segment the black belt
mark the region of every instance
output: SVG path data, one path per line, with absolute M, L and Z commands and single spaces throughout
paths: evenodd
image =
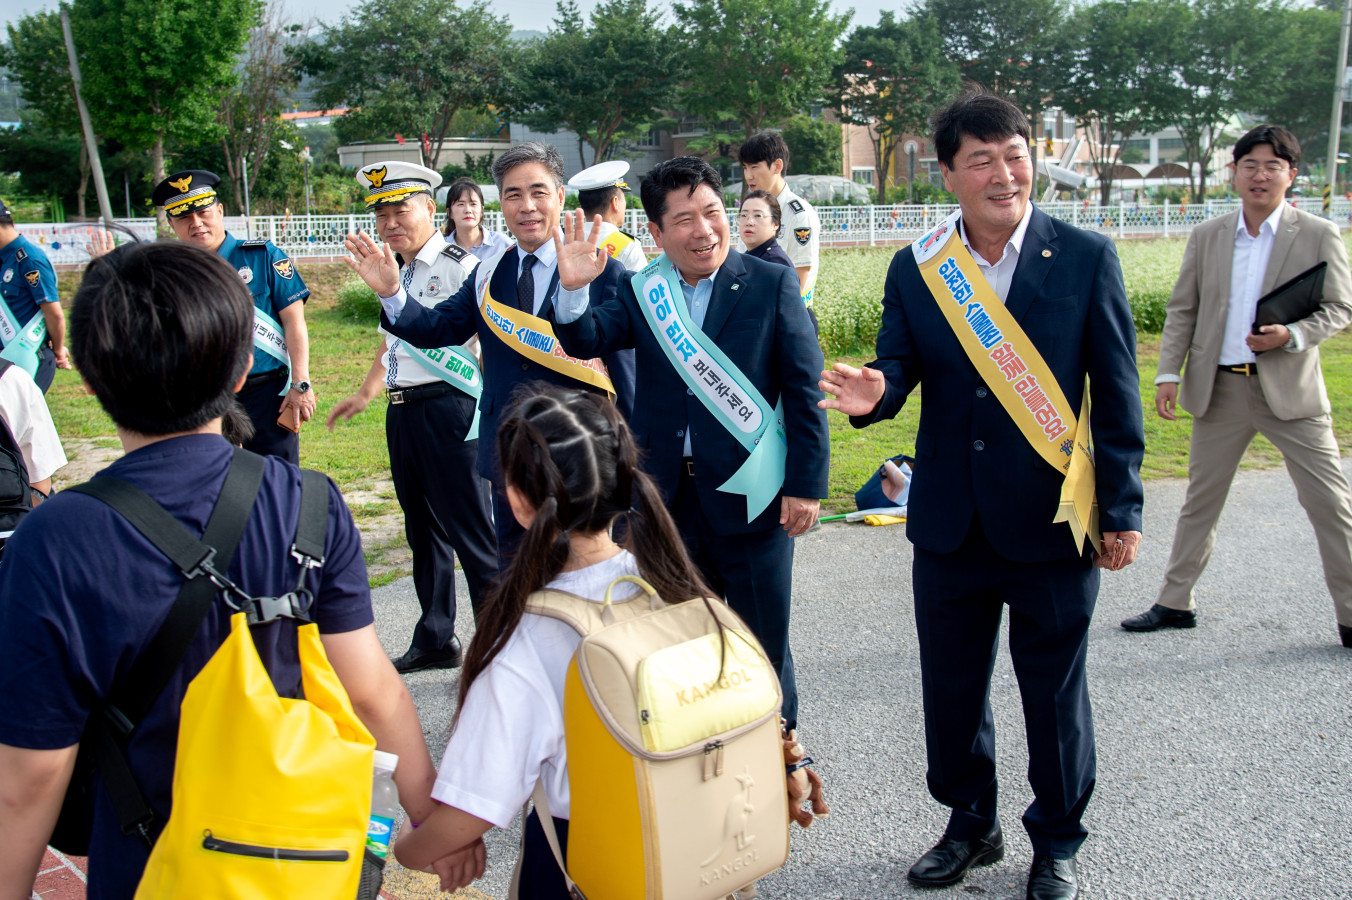
M 258 384 L 274 380 L 278 380 L 287 376 L 288 372 L 287 367 L 280 367 L 276 369 L 250 375 L 246 377 L 245 383 L 244 387 L 251 387 Z
M 1257 366 L 1256 362 L 1252 362 L 1238 365 L 1230 365 L 1222 364 L 1218 366 L 1220 371 L 1249 376 L 1257 375 Z
M 417 386 L 397 389 L 388 391 L 389 403 L 397 405 L 431 399 L 458 390 L 448 384 L 438 382 Z

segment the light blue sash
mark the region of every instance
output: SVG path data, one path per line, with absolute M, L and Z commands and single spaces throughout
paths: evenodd
M 718 490 L 746 496 L 748 523 L 761 514 L 783 487 L 787 452 L 782 397 L 772 409 L 754 385 L 703 331 L 689 319 L 675 269 L 664 254 L 639 272 L 631 282 L 643 315 L 664 353 L 693 393 L 751 455 Z
M 286 365 L 288 377 L 285 384 L 277 396 L 284 396 L 291 388 L 291 364 L 286 344 L 284 329 L 276 320 L 255 307 L 253 345 Z
M 463 391 L 475 399 L 476 403 L 474 418 L 464 438 L 465 441 L 478 439 L 480 413 L 478 403 L 483 390 L 481 373 L 473 356 L 459 347 L 449 347 L 425 350 L 404 342 L 404 346 L 414 359 L 444 382 Z
M 39 361 L 37 354 L 47 337 L 47 328 L 41 308 L 27 323 L 20 327 L 12 311 L 4 300 L 0 297 L 0 341 L 3 345 L 0 357 L 24 369 L 31 377 L 35 377 Z

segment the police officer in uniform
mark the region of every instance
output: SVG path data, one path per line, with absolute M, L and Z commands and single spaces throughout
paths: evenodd
M 346 422 L 359 413 L 383 390 L 388 392 L 386 430 L 392 477 L 405 518 L 405 532 L 412 553 L 414 585 L 423 612 L 407 652 L 393 662 L 400 673 L 460 665 L 462 648 L 454 632 L 456 609 L 454 555 L 458 552 L 476 615 L 485 601 L 498 570 L 496 537 L 491 519 L 491 485 L 476 473 L 478 438 L 469 432 L 477 421 L 477 397 L 463 382 L 441 376 L 447 358 L 459 365 L 474 361 L 472 352 L 462 348 L 436 350 L 429 354 L 412 347 L 380 328 L 384 339 L 359 391 L 335 405 L 327 420 L 330 430 L 340 417 Z M 443 179 L 435 171 L 415 164 L 390 160 L 362 167 L 356 179 L 367 190 L 366 207 L 375 211 L 377 235 L 398 254 L 401 282 L 410 297 L 429 308 L 455 293 L 479 263 L 475 256 L 445 239 L 435 224 L 434 192 Z M 470 381 L 481 389 L 482 381 L 476 374 Z M 440 368 L 431 358 L 442 356 Z
M 569 179 L 568 186 L 579 191 L 579 206 L 590 221 L 599 214 L 602 219 L 599 234 L 600 247 L 630 271 L 638 271 L 646 266 L 647 260 L 639 240 L 619 227 L 623 224 L 626 207 L 626 195 L 631 190 L 624 178 L 630 167 L 628 161 L 617 160 L 603 162 L 583 170 Z
M 318 403 L 309 378 L 308 335 L 302 306 L 310 293 L 293 261 L 268 240 L 237 240 L 224 229 L 224 210 L 215 189 L 220 180 L 212 171 L 188 170 L 169 176 L 156 187 L 151 197 L 157 206 L 163 206 L 177 237 L 219 254 L 235 269 L 252 294 L 255 306 L 254 364 L 238 397 L 254 426 L 254 436 L 243 446 L 253 452 L 279 456 L 297 465 L 299 461 L 298 424 L 311 419 Z M 295 424 L 296 432 L 279 424 L 279 419 Z
M 44 251 L 17 231 L 11 210 L 0 200 L 0 300 L 5 308 L 0 310 L 0 342 L 4 347 L 3 356 L 24 367 L 45 394 L 50 386 L 56 368 L 71 368 L 68 352 L 64 344 L 65 320 L 58 298 L 55 272 Z M 20 349 L 31 323 L 32 329 L 45 328 L 45 336 L 31 348 L 36 354 L 36 368 L 32 370 L 32 355 Z M 33 320 L 41 313 L 42 326 Z
M 820 220 L 812 206 L 788 188 L 786 180 L 789 150 L 782 136 L 776 133 L 760 133 L 741 144 L 738 154 L 744 178 L 749 190 L 764 190 L 776 196 L 781 209 L 781 233 L 778 239 L 781 246 L 792 262 L 798 274 L 804 304 L 811 311 L 819 263 Z

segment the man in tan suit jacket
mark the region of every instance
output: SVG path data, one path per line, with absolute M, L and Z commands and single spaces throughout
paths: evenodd
M 1162 627 L 1191 628 L 1197 624 L 1193 588 L 1213 552 L 1217 523 L 1235 472 L 1254 435 L 1261 433 L 1281 451 L 1301 502 L 1314 528 L 1344 647 L 1352 647 L 1352 492 L 1342 471 L 1317 346 L 1352 322 L 1352 288 L 1347 251 L 1335 224 L 1291 207 L 1284 198 L 1296 175 L 1301 150 L 1294 136 L 1284 128 L 1267 125 L 1250 130 L 1234 147 L 1233 177 L 1243 210 L 1205 223 L 1193 231 L 1166 313 L 1157 378 L 1156 412 L 1173 421 L 1176 400 L 1194 416 L 1187 488 L 1163 585 L 1153 608 L 1120 623 L 1128 631 L 1152 631 Z M 1250 334 L 1260 296 L 1322 261 L 1327 263 L 1322 304 L 1314 314 L 1292 324 L 1263 326 L 1261 335 Z M 1180 376 L 1186 356 L 1188 374 Z

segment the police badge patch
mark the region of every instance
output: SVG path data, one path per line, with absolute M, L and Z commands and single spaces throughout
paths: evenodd
M 253 277 L 253 270 L 248 266 L 243 266 L 238 269 L 238 274 L 246 285 L 251 284 Z
M 36 271 L 33 271 L 24 273 L 29 284 L 33 287 L 38 287 L 40 280 L 40 272 Z
M 289 280 L 294 278 L 294 269 L 292 261 L 288 259 L 280 259 L 272 264 L 275 271 L 282 277 Z
M 425 293 L 431 296 L 435 296 L 440 290 L 440 284 L 439 277 L 434 275 L 435 276 L 430 277 L 425 287 Z
M 794 228 L 793 233 L 795 238 L 800 245 L 806 246 L 809 242 L 811 235 L 811 229 L 805 227 L 803 228 Z
M 4 283 L 8 283 L 12 280 L 14 273 L 14 269 L 6 269 L 3 274 L 3 276 L 0 276 L 0 281 L 3 281 Z

